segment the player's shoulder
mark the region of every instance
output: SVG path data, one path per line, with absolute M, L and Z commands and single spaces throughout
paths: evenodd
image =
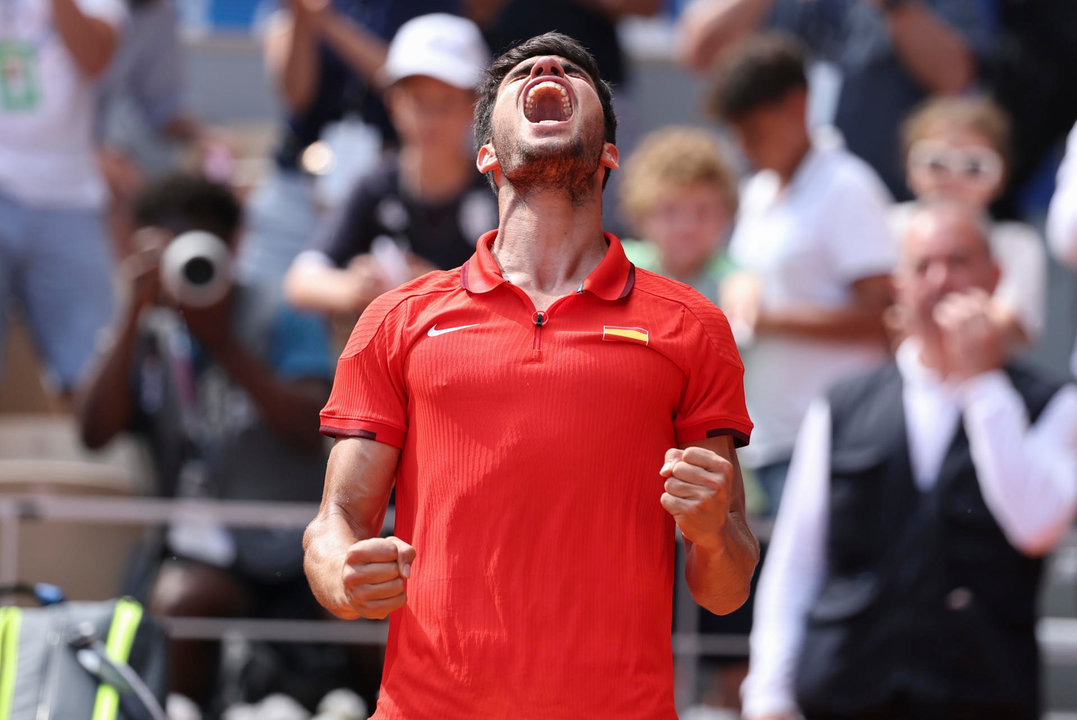
M 670 309 L 679 308 L 697 315 L 724 317 L 720 309 L 710 300 L 689 285 L 637 266 L 635 270 L 635 283 L 634 288 L 646 296 L 648 302 L 668 305 Z
M 378 297 L 368 308 L 364 315 L 370 313 L 375 317 L 398 311 L 405 305 L 454 293 L 463 291 L 460 279 L 460 268 L 449 270 L 435 270 L 402 284 Z
M 656 308 L 661 316 L 667 318 L 668 323 L 676 323 L 675 334 L 681 343 L 707 343 L 716 352 L 715 356 L 723 358 L 734 364 L 740 364 L 739 354 L 726 315 L 713 302 L 688 285 L 653 272 L 637 268 L 634 292 L 638 292 L 642 300 Z M 689 355 L 695 355 L 698 346 L 690 349 Z
M 409 281 L 377 297 L 362 313 L 344 351 L 344 355 L 355 354 L 367 346 L 372 338 L 381 333 L 400 333 L 409 325 L 411 314 L 422 312 L 423 308 L 449 297 L 456 293 L 464 293 L 460 280 L 460 268 L 449 270 L 436 270 Z

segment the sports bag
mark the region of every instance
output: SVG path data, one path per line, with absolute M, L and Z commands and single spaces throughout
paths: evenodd
M 0 607 L 0 720 L 160 720 L 165 717 L 161 705 L 167 693 L 167 641 L 162 629 L 134 599 L 123 599 L 95 602 L 62 602 L 44 607 L 26 608 L 11 606 Z

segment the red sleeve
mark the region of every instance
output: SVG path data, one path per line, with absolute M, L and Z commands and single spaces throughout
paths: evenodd
M 727 321 L 723 313 L 709 302 L 700 302 L 686 306 L 683 318 L 682 336 L 685 353 L 682 364 L 686 377 L 685 387 L 674 422 L 678 444 L 684 444 L 722 435 L 732 435 L 737 448 L 748 444 L 753 426 L 746 409 L 743 384 L 743 366 Z
M 363 437 L 402 448 L 407 428 L 407 398 L 402 369 L 404 365 L 403 332 L 407 303 L 400 295 L 390 294 L 374 301 L 360 317 L 338 362 L 331 395 L 320 416 L 321 432 L 332 437 Z

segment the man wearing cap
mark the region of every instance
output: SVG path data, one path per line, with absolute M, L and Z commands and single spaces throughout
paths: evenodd
M 286 294 L 296 305 L 325 312 L 358 313 L 377 295 L 434 268 L 447 269 L 459 266 L 474 252 L 476 237 L 497 225 L 497 206 L 476 170 L 466 139 L 470 137 L 475 91 L 489 62 L 489 54 L 477 27 L 468 19 L 442 13 L 420 16 L 405 23 L 394 37 L 380 73 L 386 103 L 401 144 L 397 155 L 388 158 L 356 187 L 345 204 L 314 239 L 311 247 L 297 257 L 285 281 Z
M 305 535 L 307 577 L 318 600 L 339 617 L 391 618 L 387 656 L 375 718 L 608 718 L 675 720 L 671 627 L 676 527 L 685 537 L 687 583 L 695 599 L 713 612 L 728 613 L 744 603 L 759 548 L 745 523 L 743 486 L 733 447 L 748 442 L 752 426 L 743 404 L 743 368 L 721 311 L 687 286 L 631 266 L 616 237 L 601 230 L 601 196 L 606 175 L 619 165 L 609 91 L 589 54 L 572 39 L 552 32 L 524 42 L 495 60 L 480 90 L 475 115 L 479 170 L 488 175 L 498 195 L 499 228 L 482 236 L 472 257 L 459 269 L 428 274 L 376 299 L 361 317 L 339 362 L 334 389 L 321 417 L 322 431 L 337 439 L 328 464 L 322 508 Z M 396 492 L 395 536 L 377 537 L 394 480 Z

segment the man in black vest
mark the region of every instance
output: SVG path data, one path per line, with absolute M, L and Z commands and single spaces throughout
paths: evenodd
M 1077 388 L 1005 362 L 1002 339 L 990 317 L 989 296 L 999 278 L 979 219 L 957 204 L 928 204 L 916 210 L 902 243 L 902 256 L 894 276 L 898 311 L 907 335 L 893 361 L 866 376 L 844 381 L 815 403 L 802 426 L 768 557 L 759 585 L 751 643 L 751 671 L 743 687 L 745 719 L 791 719 L 801 711 L 808 720 L 866 719 L 875 720 L 1033 720 L 1038 717 L 1038 662 L 1034 628 L 1041 559 L 1065 532 L 1077 504 Z

